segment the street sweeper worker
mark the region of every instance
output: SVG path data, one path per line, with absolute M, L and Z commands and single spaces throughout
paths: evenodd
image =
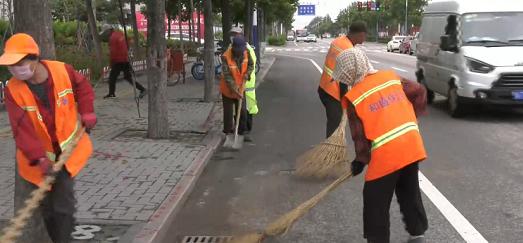
M 16 146 L 16 157 L 19 175 L 22 179 L 20 186 L 31 191 L 41 185 L 43 179 L 51 170 L 52 165 L 57 161 L 64 147 L 68 145 L 82 125 L 88 130 L 93 128 L 97 122 L 97 118 L 94 112 L 94 93 L 89 81 L 70 66 L 62 62 L 40 59 L 40 49 L 32 37 L 22 32 L 14 35 L 6 42 L 4 52 L 0 59 L 0 65 L 6 66 L 13 77 L 9 80 L 6 91 L 6 106 Z M 75 201 L 73 179 L 85 165 L 92 152 L 92 145 L 88 135 L 84 134 L 73 151 L 71 157 L 66 163 L 64 168 L 57 174 L 55 183 L 40 205 L 41 213 L 49 235 L 53 242 L 69 242 L 74 223 Z
M 256 65 L 254 65 L 253 69 L 249 77 L 249 79 L 245 84 L 245 98 L 247 113 L 246 126 L 245 137 L 245 141 L 250 142 L 252 140 L 248 134 L 252 131 L 253 121 L 254 115 L 258 114 L 259 110 L 257 104 L 255 88 L 256 90 Z M 237 36 L 243 36 L 243 30 L 239 27 L 232 27 L 230 32 L 231 34 L 231 43 L 233 42 L 233 38 Z M 252 59 L 253 63 L 256 64 L 257 60 L 254 48 L 248 43 L 246 43 L 246 47 L 249 53 L 249 55 Z
M 337 65 L 333 75 L 335 79 L 348 85 L 349 90 L 344 97 L 348 102 L 347 112 L 352 136 L 355 146 L 356 157 L 351 165 L 353 176 L 359 175 L 368 164 L 363 192 L 363 199 L 364 237 L 371 243 L 389 243 L 389 208 L 394 191 L 398 200 L 403 219 L 410 237 L 408 242 L 413 243 L 424 242 L 424 233 L 428 227 L 426 214 L 423 206 L 418 179 L 419 163 L 427 157 L 416 117 L 425 113 L 426 103 L 426 90 L 419 84 L 411 81 L 403 80 L 394 72 L 389 70 L 375 71 L 364 52 L 358 48 L 352 48 L 341 53 L 337 58 Z
M 347 91 L 347 86 L 332 77 L 332 74 L 336 65 L 336 58 L 341 52 L 358 44 L 362 44 L 366 39 L 367 28 L 364 22 L 357 21 L 350 25 L 348 34 L 337 38 L 331 43 L 325 62 L 318 90 L 319 97 L 325 108 L 327 120 L 326 133 L 327 138 L 331 136 L 333 132 L 337 129 L 340 123 L 342 115 L 342 98 Z
M 226 135 L 226 139 L 230 139 L 232 134 L 234 133 L 234 121 L 236 116 L 237 108 L 242 101 L 243 103 L 242 108 L 240 112 L 240 116 L 238 134 L 243 135 L 247 129 L 247 109 L 245 103 L 244 95 L 246 82 L 250 79 L 250 77 L 254 70 L 254 62 L 252 57 L 246 48 L 246 40 L 241 36 L 237 36 L 233 38 L 232 45 L 225 52 L 222 56 L 223 67 L 220 85 L 220 90 L 222 95 L 223 107 L 224 127 L 223 131 Z

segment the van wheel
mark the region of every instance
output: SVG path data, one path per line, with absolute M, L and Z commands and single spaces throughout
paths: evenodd
M 462 117 L 465 115 L 466 111 L 466 106 L 463 102 L 461 98 L 457 93 L 457 88 L 455 85 L 451 85 L 448 92 L 448 110 L 450 115 L 455 118 Z

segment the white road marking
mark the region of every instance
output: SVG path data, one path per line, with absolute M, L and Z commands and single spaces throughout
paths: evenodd
M 374 64 L 379 64 L 380 62 L 372 60 L 369 61 Z
M 407 72 L 409 71 L 400 68 L 394 67 L 392 67 L 392 69 L 402 72 Z
M 484 243 L 488 242 L 471 224 L 446 198 L 420 171 L 419 176 L 420 187 L 424 193 L 440 211 L 466 242 L 475 243 Z
M 466 242 L 471 243 L 489 243 L 472 225 L 446 198 L 424 175 L 420 170 L 419 172 L 419 178 L 420 188 L 424 193 L 438 209 L 444 216 L 447 220 L 456 230 Z M 321 74 L 323 71 L 320 66 L 313 60 L 309 58 L 298 57 L 285 55 L 281 55 L 288 57 L 301 59 L 305 60 L 309 60 L 317 69 Z

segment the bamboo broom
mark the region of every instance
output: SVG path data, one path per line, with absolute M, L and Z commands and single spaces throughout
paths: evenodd
M 330 176 L 336 175 L 336 171 L 344 164 L 339 164 L 346 161 L 347 161 L 347 148 L 346 135 L 347 115 L 346 110 L 343 110 L 342 119 L 339 126 L 331 136 L 321 143 L 306 152 L 297 158 L 296 163 L 296 169 L 295 174 L 300 177 L 310 178 L 312 177 L 321 179 Z
M 352 172 L 349 170 L 343 174 L 335 181 L 316 195 L 303 203 L 291 211 L 282 216 L 268 225 L 262 233 L 256 233 L 244 235 L 245 236 L 235 237 L 230 243 L 259 243 L 263 241 L 268 236 L 272 237 L 287 233 L 291 228 L 296 221 L 303 216 L 308 212 L 315 206 L 330 192 L 339 186 L 343 182 L 352 177 Z
M 17 212 L 15 217 L 11 219 L 8 226 L 3 229 L 3 233 L 0 238 L 0 242 L 5 243 L 14 243 L 17 237 L 19 237 L 28 220 L 44 198 L 47 192 L 51 189 L 52 185 L 55 181 L 57 173 L 62 169 L 64 165 L 71 155 L 74 148 L 84 134 L 85 130 L 83 127 L 77 131 L 73 139 L 63 151 L 58 161 L 53 165 L 51 174 L 46 176 L 40 186 L 30 194 L 30 197 L 25 202 L 25 207 L 21 209 Z

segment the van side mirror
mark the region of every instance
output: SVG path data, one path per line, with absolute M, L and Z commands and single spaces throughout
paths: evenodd
M 440 37 L 440 49 L 444 51 L 457 52 L 455 53 L 459 52 L 459 50 L 457 44 L 457 40 L 449 35 L 444 35 Z

